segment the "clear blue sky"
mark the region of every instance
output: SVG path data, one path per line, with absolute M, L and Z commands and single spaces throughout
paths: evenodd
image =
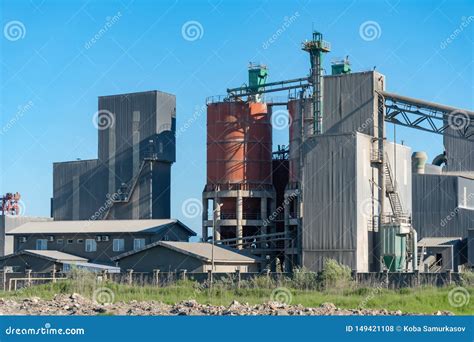
M 0 192 L 20 191 L 26 206 L 26 215 L 49 215 L 52 192 L 52 162 L 97 158 L 97 132 L 91 120 L 97 109 L 97 96 L 157 89 L 177 95 L 177 127 L 189 126 L 178 138 L 177 161 L 172 168 L 172 214 L 200 233 L 200 217 L 189 219 L 182 214 L 181 205 L 188 198 L 200 198 L 205 181 L 205 113 L 196 115 L 196 108 L 202 107 L 207 96 L 224 94 L 227 87 L 240 85 L 246 81 L 248 61 L 255 61 L 269 65 L 271 81 L 306 76 L 309 66 L 307 54 L 300 50 L 300 42 L 310 37 L 312 27 L 324 33 L 326 39 L 332 43 L 332 52 L 323 64 L 329 73 L 331 58 L 350 55 L 354 72 L 374 68 L 387 76 L 387 90 L 409 96 L 465 108 L 474 108 L 473 70 L 474 38 L 474 5 L 472 1 L 223 1 L 115 1 L 3 0 L 0 13 L 3 34 L 1 38 L 1 177 Z M 443 150 L 441 136 L 400 128 L 396 135 L 415 150 L 427 150 L 430 159 Z M 360 33 L 361 24 L 373 20 L 381 27 L 375 40 L 364 40 Z M 191 36 L 183 37 L 182 28 L 187 21 L 197 21 L 203 28 L 196 40 Z M 287 134 L 283 131 L 275 131 L 274 144 L 286 144 Z M 285 24 L 285 18 L 291 22 L 280 35 L 276 32 Z M 275 34 L 277 38 L 265 49 L 267 41 Z M 87 45 L 97 33 L 99 40 Z M 455 38 L 446 45 L 446 39 L 452 34 Z M 112 25 L 100 34 L 108 21 Z M 459 31 L 463 21 L 468 24 Z

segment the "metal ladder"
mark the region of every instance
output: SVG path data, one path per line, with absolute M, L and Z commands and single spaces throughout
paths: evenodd
M 385 186 L 386 194 L 389 200 L 392 210 L 394 216 L 397 220 L 401 218 L 404 214 L 403 209 L 399 195 L 397 189 L 396 182 L 394 179 L 390 163 L 387 154 L 385 154 L 384 169 L 385 182 Z

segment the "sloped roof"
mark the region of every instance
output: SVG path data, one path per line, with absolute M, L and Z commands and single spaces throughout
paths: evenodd
M 169 228 L 177 224 L 186 230 L 192 236 L 196 236 L 195 232 L 178 220 L 174 219 L 149 219 L 145 220 L 90 220 L 68 221 L 28 222 L 8 232 L 7 235 L 32 234 L 46 234 L 69 233 L 134 233 L 138 232 L 147 233 L 156 233 L 164 229 Z
M 22 250 L 12 254 L 3 256 L 0 259 L 6 259 L 13 256 L 21 255 L 25 254 L 39 257 L 53 261 L 58 262 L 87 262 L 88 260 L 84 258 L 78 256 L 65 253 L 55 250 Z
M 459 243 L 463 239 L 460 237 L 426 237 L 422 239 L 418 242 L 418 246 L 423 247 L 440 247 L 452 245 Z
M 119 260 L 125 257 L 159 246 L 167 248 L 199 259 L 208 262 L 212 262 L 212 244 L 201 242 L 184 242 L 158 241 L 151 244 L 147 245 L 142 249 L 137 251 L 129 251 L 111 259 L 114 260 Z M 252 256 L 249 256 L 241 252 L 234 249 L 215 245 L 214 248 L 214 262 L 237 263 L 254 263 L 259 262 L 259 259 Z

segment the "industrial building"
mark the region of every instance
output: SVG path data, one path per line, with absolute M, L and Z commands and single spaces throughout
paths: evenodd
M 41 273 L 58 272 L 66 273 L 75 268 L 78 269 L 84 269 L 93 272 L 101 272 L 106 271 L 110 273 L 116 273 L 121 271 L 117 266 L 109 266 L 88 262 L 88 259 L 65 253 L 55 250 L 22 250 L 11 255 L 0 257 L 0 269 L 9 272 L 18 272 L 25 273 L 28 271 Z
M 213 246 L 209 243 L 196 242 L 192 243 L 180 242 L 159 241 L 148 245 L 143 249 L 136 251 L 130 251 L 117 256 L 113 259 L 123 270 L 132 269 L 137 272 L 152 272 L 156 270 L 163 272 L 178 272 L 182 270 L 192 273 L 200 273 L 207 272 L 211 270 L 218 273 L 253 272 L 258 272 L 260 269 L 260 259 L 247 255 L 232 248 L 227 248 L 220 246 Z
M 268 70 L 265 65 L 250 64 L 248 84 L 238 88 L 227 89 L 227 96 L 210 97 L 207 102 L 207 178 L 203 193 L 203 239 L 249 251 L 265 260 L 268 267 L 275 270 L 278 264 L 287 272 L 297 265 L 316 271 L 321 270 L 327 257 L 335 259 L 357 272 L 384 271 L 395 272 L 457 270 L 459 266 L 473 264 L 474 260 L 468 260 L 468 229 L 472 227 L 471 216 L 474 212 L 474 188 L 472 184 L 474 172 L 472 112 L 391 93 L 386 90 L 385 76 L 377 71 L 352 72 L 348 58 L 333 61 L 330 76 L 324 73 L 322 61 L 331 48 L 319 32 L 314 32 L 311 39 L 303 42 L 302 48 L 310 57 L 310 76 L 267 83 Z M 445 151 L 433 161 L 433 165 L 427 165 L 422 153 L 411 150 L 408 145 L 387 141 L 385 122 L 443 135 Z M 289 146 L 272 152 L 272 114 L 275 108 L 283 108 L 289 111 Z M 270 97 L 271 93 L 286 94 L 286 99 L 275 101 Z
M 14 249 L 15 253 L 25 250 L 55 250 L 87 259 L 94 263 L 113 264 L 111 259 L 125 252 L 141 249 L 154 242 L 161 241 L 182 241 L 187 242 L 191 236 L 195 237 L 196 233 L 179 221 L 167 219 L 157 220 L 101 220 L 89 221 L 85 220 L 75 221 L 28 222 L 12 230 L 7 234 L 14 237 Z
M 150 219 L 170 219 L 170 188 L 171 166 L 175 161 L 176 100 L 174 95 L 158 91 L 143 92 L 99 97 L 98 108 L 94 122 L 98 129 L 98 159 L 53 163 L 53 183 L 52 216 L 55 220 Z

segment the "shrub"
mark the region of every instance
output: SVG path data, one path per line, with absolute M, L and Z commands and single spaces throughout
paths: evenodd
M 341 290 L 350 288 L 352 285 L 352 279 L 351 270 L 348 266 L 341 264 L 337 261 L 333 259 L 325 259 L 324 266 L 319 278 L 319 283 L 322 289 L 327 290 Z
M 293 277 L 291 283 L 293 288 L 305 290 L 317 289 L 318 285 L 318 278 L 316 273 L 310 271 L 304 267 L 298 267 L 293 269 Z
M 472 271 L 464 271 L 466 272 L 462 272 L 460 276 L 461 278 L 461 285 L 464 286 L 474 286 L 474 272 Z

